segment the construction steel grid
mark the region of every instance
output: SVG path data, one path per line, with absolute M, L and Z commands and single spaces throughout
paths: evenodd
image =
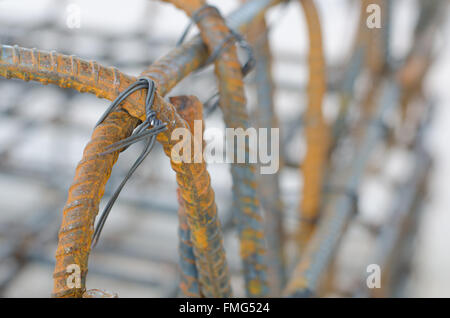
M 410 151 L 420 172 L 412 176 L 406 187 L 399 187 L 401 200 L 393 207 L 391 223 L 379 230 L 375 258 L 393 272 L 411 256 L 405 252 L 403 259 L 392 261 L 394 248 L 406 250 L 404 237 L 414 236 L 414 230 L 403 229 L 409 217 L 417 221 L 416 215 L 422 201 L 430 160 L 421 146 L 421 135 L 426 126 L 419 123 L 415 129 L 420 132 L 406 145 L 395 136 L 385 119 L 401 104 L 405 125 L 410 122 L 406 115 L 409 105 L 422 97 L 415 94 L 432 62 L 432 53 L 427 51 L 441 20 L 433 16 L 445 2 L 435 1 L 433 9 L 421 7 L 428 20 L 421 16 L 415 33 L 416 43 L 404 63 L 393 65 L 388 53 L 389 33 L 356 35 L 359 43 L 364 40 L 372 56 L 353 58 L 344 71 L 344 81 L 340 87 L 334 79 L 342 66 L 325 65 L 320 28 L 321 22 L 313 1 L 300 1 L 305 14 L 311 48 L 304 61 L 310 72 L 306 88 L 288 83 L 278 83 L 276 90 L 299 91 L 309 102 L 300 120 L 280 122 L 275 113 L 267 33 L 271 30 L 265 26 L 263 12 L 284 1 L 246 1 L 225 22 L 218 10 L 206 6 L 204 1 L 170 1 L 184 11 L 198 23 L 200 35 L 173 49 L 161 58 L 151 55 L 155 47 L 171 48 L 176 40 L 152 40 L 153 34 L 139 32 L 118 37 L 96 34 L 95 41 L 104 41 L 106 46 L 89 59 L 100 60 L 102 64 L 59 53 L 6 45 L 31 41 L 27 29 L 52 31 L 57 36 L 66 36 L 68 32 L 46 21 L 34 27 L 7 26 L 1 38 L 0 76 L 71 88 L 111 100 L 137 79 L 105 64 L 132 70 L 147 67 L 142 74 L 153 79 L 158 87 L 154 108 L 159 119 L 168 124 L 168 131 L 158 135 L 158 140 L 169 158 L 171 150 L 170 132 L 179 127 L 192 127 L 192 118 L 201 119 L 202 105 L 196 97 L 172 97 L 169 102 L 162 98 L 187 76 L 194 78 L 199 86 L 213 78 L 211 72 L 191 73 L 203 67 L 210 54 L 226 42 L 230 28 L 243 33 L 255 49 L 255 71 L 245 81 L 256 88 L 259 109 L 251 113 L 257 127 L 286 127 L 286 135 L 300 134 L 302 125 L 307 149 L 303 163 L 288 164 L 284 169 L 301 168 L 304 184 L 299 201 L 289 203 L 301 212 L 296 213 L 281 202 L 278 174 L 268 177 L 257 176 L 252 165 L 232 165 L 233 198 L 223 189 L 212 189 L 209 175 L 204 164 L 193 166 L 171 162 L 179 185 L 160 186 L 168 183 L 174 174 L 149 168 L 154 165 L 170 167 L 161 152 L 154 151 L 146 165 L 150 171 L 134 178 L 134 187 L 120 198 L 118 209 L 133 210 L 137 224 L 141 218 L 162 218 L 164 223 L 179 224 L 181 259 L 158 244 L 162 236 L 147 230 L 141 238 L 128 238 L 134 224 L 106 235 L 93 254 L 143 261 L 153 268 L 147 276 L 96 265 L 94 258 L 89 265 L 89 274 L 150 288 L 158 296 L 174 296 L 179 294 L 177 275 L 184 297 L 229 297 L 237 286 L 237 295 L 260 296 L 321 296 L 331 292 L 347 294 L 332 286 L 321 288 L 326 274 L 335 271 L 331 264 L 353 215 L 358 209 L 358 188 L 365 175 L 374 145 L 381 142 L 392 148 L 403 147 Z M 57 297 L 81 297 L 86 291 L 86 281 L 94 222 L 102 196 L 109 195 L 128 167 L 125 159 L 111 171 L 119 153 L 99 156 L 106 146 L 127 137 L 145 115 L 143 107 L 144 92 L 133 94 L 94 131 L 77 168 L 64 210 L 63 223 L 60 229 L 56 263 L 47 250 L 56 243 L 55 236 L 69 179 L 72 175 L 65 164 L 14 161 L 15 150 L 32 134 L 43 127 L 51 127 L 75 135 L 81 132 L 87 137 L 91 126 L 66 114 L 70 112 L 80 117 L 79 110 L 71 110 L 78 96 L 73 90 L 46 89 L 58 95 L 58 105 L 53 115 L 42 118 L 26 117 L 27 96 L 40 89 L 36 84 L 2 80 L 1 85 L 17 91 L 1 107 L 2 120 L 15 121 L 18 132 L 4 142 L 0 150 L 2 175 L 41 183 L 47 195 L 29 221 L 10 226 L 7 219 L 0 231 L 4 244 L 0 257 L 2 263 L 8 263 L 8 273 L 0 282 L 0 292 L 4 293 L 29 263 L 55 264 L 53 295 Z M 225 46 L 215 61 L 223 118 L 227 127 L 249 127 L 251 123 L 244 94 L 244 82 L 234 44 Z M 110 43 L 131 40 L 142 42 L 146 53 L 143 60 L 118 61 L 111 54 Z M 342 97 L 341 110 L 330 134 L 321 113 L 323 94 L 335 91 Z M 353 98 L 354 82 L 365 69 L 370 72 L 374 84 L 359 104 Z M 74 263 L 81 265 L 82 288 L 68 288 L 66 267 Z M 230 256 L 229 242 L 235 242 L 238 236 L 241 261 Z M 348 150 L 348 143 L 352 144 L 354 156 L 349 162 L 338 157 L 341 152 Z M 361 108 L 361 117 L 354 122 L 346 116 L 355 107 Z M 282 223 L 295 217 L 299 225 L 292 233 Z M 393 295 L 397 282 L 382 292 L 383 296 Z M 195 85 L 184 86 L 182 82 L 177 92 L 189 92 Z M 385 11 L 391 10 L 390 1 L 378 1 Z M 176 232 L 165 246 L 177 245 Z M 380 296 L 360 293 L 359 285 L 352 293 L 357 296 Z M 356 44 L 352 56 L 364 54 Z M 292 243 L 299 249 L 285 255 Z M 54 154 L 67 153 L 57 145 Z M 281 148 L 288 148 L 291 141 L 287 138 Z M 326 83 L 325 70 L 334 81 Z M 232 281 L 238 277 L 243 281 L 240 286 Z M 201 19 L 194 18 L 199 11 L 205 14 Z M 135 151 L 122 154 L 128 160 Z M 148 190 L 139 192 L 142 185 Z

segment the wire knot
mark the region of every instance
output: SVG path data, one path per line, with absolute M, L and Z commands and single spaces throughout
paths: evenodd
M 152 109 L 156 92 L 156 86 L 153 80 L 147 77 L 140 77 L 135 83 L 131 84 L 128 88 L 121 92 L 97 122 L 96 127 L 102 123 L 110 113 L 120 105 L 128 96 L 137 91 L 143 89 L 147 89 L 145 105 L 146 118 L 133 132 L 131 136 L 117 142 L 106 147 L 104 152 L 98 155 L 106 155 L 118 151 L 124 151 L 131 145 L 141 140 L 146 140 L 145 146 L 142 152 L 128 172 L 108 202 L 96 226 L 93 237 L 93 247 L 97 244 L 101 232 L 108 216 L 113 206 L 125 184 L 134 172 L 152 150 L 157 134 L 167 129 L 167 124 L 158 119 L 156 115 L 156 111 Z

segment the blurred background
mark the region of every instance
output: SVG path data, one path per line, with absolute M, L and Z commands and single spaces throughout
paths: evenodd
M 0 297 L 49 297 L 53 286 L 52 277 L 58 230 L 63 208 L 76 166 L 97 120 L 110 103 L 95 96 L 57 87 L 0 78 Z M 184 13 L 160 1 L 138 0 L 57 1 L 53 0 L 0 0 L 0 44 L 51 50 L 116 67 L 127 74 L 137 76 L 148 65 L 171 50 L 189 22 Z M 118 293 L 120 297 L 173 297 L 178 295 L 177 210 L 175 175 L 158 144 L 125 187 L 111 213 L 97 247 L 91 252 L 87 288 L 101 288 Z M 394 290 L 389 296 L 412 297 L 450 297 L 450 199 L 447 180 L 450 176 L 450 89 L 450 48 L 447 42 L 450 32 L 447 11 L 433 42 L 433 63 L 423 82 L 424 99 L 434 106 L 422 141 L 433 162 L 428 178 L 426 195 L 419 200 L 420 212 L 417 217 L 417 228 L 407 240 L 410 244 L 407 260 L 399 269 Z M 307 103 L 306 93 L 308 41 L 304 16 L 298 1 L 273 8 L 267 14 L 273 63 L 275 109 L 280 121 L 285 165 L 279 173 L 286 231 L 288 265 L 294 261 L 291 237 L 298 225 L 298 208 L 302 186 L 302 177 L 296 164 L 301 163 L 306 150 L 301 117 Z M 401 193 L 401 186 L 413 174 L 411 150 L 393 146 L 389 151 L 376 152 L 359 190 L 358 215 L 349 225 L 336 254 L 333 288 L 326 296 L 356 296 L 365 285 L 366 266 L 372 262 L 380 227 L 389 222 L 389 213 Z M 339 101 L 337 89 L 342 69 L 349 60 L 357 31 L 360 9 L 358 0 L 317 0 L 323 30 L 329 87 L 323 109 L 327 121 L 332 122 L 337 115 Z M 231 208 L 231 177 L 226 164 L 208 165 L 225 234 L 225 246 L 232 275 L 233 290 L 236 296 L 244 296 L 237 236 Z M 394 0 L 389 50 L 393 61 L 402 61 L 414 43 L 414 32 L 421 0 Z M 211 66 L 184 79 L 168 96 L 194 94 L 204 102 L 217 91 Z M 108 183 L 100 211 L 141 150 L 142 145 L 137 144 L 121 154 Z M 239 0 L 210 1 L 226 15 L 239 7 Z M 249 107 L 253 112 L 256 108 L 254 78 L 251 73 L 246 79 Z M 221 112 L 217 111 L 206 120 L 207 127 L 224 127 Z M 355 99 L 360 101 L 367 79 L 363 72 L 356 80 Z M 198 33 L 194 26 L 189 36 Z

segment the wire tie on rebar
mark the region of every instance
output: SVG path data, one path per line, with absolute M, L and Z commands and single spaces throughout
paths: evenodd
M 255 66 L 255 60 L 252 47 L 250 45 L 243 37 L 242 35 L 232 29 L 229 29 L 229 33 L 217 47 L 215 48 L 210 56 L 204 64 L 204 65 L 208 65 L 216 60 L 222 53 L 227 46 L 234 40 L 238 43 L 240 47 L 244 49 L 247 53 L 248 58 L 245 64 L 241 68 L 241 72 L 244 79 Z M 206 109 L 206 116 L 210 115 L 218 108 L 219 104 L 219 93 L 217 92 L 209 98 L 204 104 L 204 108 Z
M 234 40 L 238 43 L 240 47 L 246 51 L 248 58 L 245 64 L 241 67 L 241 71 L 244 77 L 254 68 L 255 62 L 254 57 L 253 50 L 249 43 L 245 39 L 242 35 L 228 26 L 229 33 L 221 43 L 215 48 L 210 56 L 204 64 L 204 66 L 208 65 L 215 61 L 221 54 L 226 47 Z M 197 10 L 192 14 L 191 20 L 180 38 L 177 42 L 177 46 L 180 46 L 184 41 L 189 31 L 194 24 L 198 24 L 203 18 L 211 14 L 215 14 L 220 17 L 220 11 L 214 6 L 209 5 L 205 4 Z
M 236 41 L 241 48 L 245 50 L 248 58 L 244 65 L 241 68 L 241 72 L 244 78 L 255 66 L 255 60 L 252 47 L 245 39 L 242 35 L 228 26 L 229 33 L 213 51 L 210 56 L 203 65 L 203 67 L 213 63 L 222 53 L 227 46 L 235 41 Z M 191 20 L 178 41 L 176 46 L 180 46 L 184 41 L 189 31 L 194 24 L 198 24 L 202 19 L 211 14 L 215 14 L 220 17 L 220 11 L 214 6 L 205 4 L 194 12 L 192 15 Z M 204 108 L 206 111 L 206 116 L 210 115 L 219 107 L 219 101 L 218 99 L 219 93 L 214 93 L 204 104 Z
M 110 113 L 118 107 L 120 103 L 124 101 L 129 96 L 135 92 L 142 89 L 147 89 L 145 104 L 146 119 L 134 130 L 131 136 L 105 147 L 105 151 L 98 155 L 106 155 L 118 151 L 124 151 L 131 145 L 141 140 L 146 140 L 145 146 L 141 154 L 136 160 L 108 202 L 100 217 L 94 232 L 92 243 L 94 248 L 97 244 L 99 237 L 108 216 L 113 206 L 125 184 L 129 179 L 138 167 L 145 159 L 151 151 L 155 142 L 157 134 L 167 129 L 166 124 L 156 117 L 156 113 L 152 108 L 155 97 L 156 90 L 156 86 L 153 80 L 147 77 L 140 77 L 135 83 L 131 84 L 128 88 L 121 92 L 97 122 L 96 127 L 102 123 Z
M 177 42 L 176 46 L 180 46 L 185 40 L 187 36 L 187 35 L 192 27 L 197 24 L 205 17 L 213 13 L 219 16 L 220 16 L 220 12 L 217 8 L 217 7 L 207 4 L 205 4 L 193 13 L 189 23 L 185 29 L 182 35 L 178 41 Z M 207 13 L 210 9 L 212 12 Z

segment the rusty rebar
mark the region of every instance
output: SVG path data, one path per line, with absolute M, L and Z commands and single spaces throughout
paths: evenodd
M 264 236 L 264 226 L 256 190 L 256 166 L 247 163 L 243 164 L 237 163 L 231 165 L 231 171 L 233 182 L 233 192 L 240 243 L 241 258 L 243 262 L 246 291 L 248 296 L 264 296 L 268 294 L 266 267 L 264 260 L 266 250 Z M 220 106 L 224 115 L 226 126 L 232 128 L 242 128 L 246 130 L 249 126 L 249 119 L 246 107 L 246 101 L 240 64 L 237 56 L 236 47 L 232 45 L 226 45 L 215 62 L 215 71 L 219 81 Z M 226 43 L 231 33 L 229 28 L 217 9 L 210 7 L 205 7 L 205 0 L 197 0 L 183 1 L 177 0 L 164 0 L 173 4 L 184 11 L 191 18 L 201 13 L 201 17 L 196 22 L 199 28 L 202 38 L 211 53 L 215 51 Z M 245 157 L 249 157 L 249 146 L 245 145 Z M 236 154 L 237 147 L 236 143 L 234 149 Z
M 179 189 L 177 192 L 179 207 L 178 213 L 179 227 L 178 233 L 179 237 L 179 244 L 178 248 L 179 252 L 179 264 L 181 275 L 179 287 L 185 297 L 192 297 L 197 298 L 201 296 L 198 278 L 198 273 L 196 265 L 194 250 L 192 245 L 191 236 L 183 201 Z
M 178 210 L 179 222 L 179 243 L 180 265 L 181 272 L 180 289 L 186 297 L 202 297 L 202 289 L 199 283 L 197 263 L 191 238 L 191 231 L 189 227 L 188 216 L 181 196 L 181 192 L 178 188 L 179 212 Z M 203 106 L 196 98 L 189 96 L 183 96 L 179 97 L 171 98 L 171 100 L 181 117 L 185 119 L 190 129 L 191 138 L 194 138 L 193 143 L 194 148 L 199 145 L 205 146 L 203 139 Z M 201 132 L 195 132 L 196 123 L 201 123 L 202 128 Z M 198 158 L 202 162 L 202 158 Z
M 78 169 L 90 171 L 95 170 L 98 175 L 95 183 L 88 179 L 80 189 L 70 188 L 76 199 L 80 191 L 85 194 L 95 188 L 91 193 L 93 197 L 86 200 L 72 202 L 66 206 L 70 213 L 66 213 L 63 220 L 62 233 L 72 232 L 82 236 L 84 231 L 78 230 L 87 228 L 86 234 L 77 243 L 71 235 L 66 239 L 66 235 L 61 239 L 57 253 L 59 262 L 55 265 L 55 296 L 81 296 L 84 289 L 87 270 L 87 259 L 89 252 L 90 237 L 89 232 L 98 209 L 98 204 L 102 195 L 113 164 L 117 159 L 117 154 L 113 154 L 100 158 L 88 158 L 94 154 L 101 152 L 101 145 L 111 144 L 128 136 L 138 121 L 127 114 L 144 120 L 143 100 L 145 91 L 139 94 L 134 94 L 124 102 L 122 106 L 127 112 L 120 110 L 113 114 L 113 119 L 106 121 L 94 131 L 90 149 L 87 148 Z M 53 52 L 47 52 L 6 46 L 2 46 L 0 61 L 0 75 L 9 78 L 18 78 L 24 80 L 34 80 L 44 84 L 52 83 L 61 87 L 73 88 L 82 92 L 90 92 L 99 97 L 111 100 L 115 99 L 119 92 L 134 82 L 135 78 L 123 74 L 112 68 L 106 68 L 93 61 L 87 62 L 72 56 L 66 56 Z M 171 88 L 180 80 L 203 63 L 206 59 L 206 49 L 198 38 L 175 50 L 155 64 L 154 72 L 147 70 L 143 75 L 153 74 L 159 90 L 163 94 Z M 80 265 L 81 273 L 81 288 L 69 289 L 66 285 L 66 267 L 75 262 Z M 241 16 L 250 19 L 255 15 L 259 15 L 270 5 L 279 1 L 266 1 L 257 3 L 263 6 L 248 6 Z M 173 119 L 169 111 L 163 107 L 162 113 L 158 113 L 158 117 L 165 122 L 169 122 Z M 124 134 L 117 137 L 117 129 Z M 84 217 L 84 210 L 88 211 L 88 217 Z M 172 80 L 171 74 L 175 75 Z M 170 65 L 175 67 L 166 67 Z
M 70 188 L 68 198 L 63 211 L 63 218 L 58 237 L 58 247 L 56 253 L 56 261 L 54 275 L 54 282 L 53 297 L 81 297 L 85 290 L 85 282 L 88 268 L 88 258 L 93 234 L 95 217 L 98 212 L 99 204 L 104 192 L 105 185 L 110 175 L 112 168 L 118 157 L 118 152 L 102 156 L 98 155 L 105 151 L 105 147 L 129 136 L 139 121 L 131 117 L 123 109 L 112 112 L 94 131 L 90 141 L 84 150 L 83 157 L 77 167 L 74 179 Z M 81 284 L 73 286 L 67 284 L 68 279 L 72 273 L 69 268 L 78 266 L 80 272 Z
M 94 130 L 91 144 L 95 144 L 99 139 L 100 149 L 94 147 L 93 154 L 88 152 L 91 147 L 87 147 L 84 156 L 77 169 L 73 184 L 70 189 L 69 198 L 64 211 L 63 222 L 61 226 L 55 271 L 55 296 L 77 296 L 84 291 L 87 267 L 87 260 L 90 249 L 89 245 L 92 239 L 93 222 L 98 211 L 98 204 L 104 190 L 104 183 L 98 183 L 103 179 L 99 175 L 99 164 L 105 165 L 106 158 L 113 155 L 117 159 L 117 153 L 104 156 L 99 156 L 104 150 L 103 148 L 111 143 L 102 132 L 103 125 L 109 128 L 110 124 L 115 130 L 128 124 L 132 129 L 136 124 L 136 119 L 119 117 L 122 123 L 112 122 L 115 118 L 116 111 Z M 198 260 L 199 277 L 205 296 L 218 297 L 230 296 L 229 276 L 222 243 L 222 235 L 214 201 L 214 193 L 210 185 L 210 178 L 203 164 L 189 164 L 176 162 L 171 159 L 172 167 L 177 175 L 177 180 L 188 216 L 188 221 L 192 234 L 192 239 L 195 253 Z M 159 134 L 157 140 L 163 145 L 166 155 L 170 157 L 172 148 L 176 143 L 171 138 L 171 133 L 177 128 L 187 129 L 186 122 L 178 115 L 173 107 L 157 95 L 153 107 L 160 118 L 164 118 L 168 125 L 168 130 Z M 65 270 L 69 264 L 78 264 L 81 269 L 83 285 L 77 289 L 70 289 L 66 284 L 67 274 Z M 108 132 L 124 138 L 130 134 L 130 130 L 123 134 L 118 131 Z M 85 166 L 85 163 L 96 163 L 95 167 Z M 91 202 L 92 198 L 86 198 L 87 193 L 97 201 Z M 91 179 L 92 171 L 96 172 L 95 178 Z M 110 172 L 112 164 L 107 165 Z M 121 109 L 122 115 L 127 113 Z
M 70 189 L 68 201 L 64 210 L 63 223 L 61 227 L 55 272 L 54 296 L 81 296 L 84 287 L 87 270 L 87 258 L 90 250 L 91 232 L 95 216 L 98 211 L 98 205 L 103 194 L 105 185 L 111 171 L 113 164 L 117 159 L 117 153 L 104 156 L 97 155 L 103 152 L 105 147 L 128 136 L 138 123 L 138 120 L 133 118 L 125 110 L 118 110 L 94 130 L 91 141 L 86 148 L 82 160 L 78 166 L 74 182 Z M 62 87 L 72 87 L 82 91 L 94 92 L 97 96 L 113 99 L 117 96 L 118 92 L 133 82 L 135 78 L 127 76 L 112 68 L 106 68 L 94 62 L 89 62 L 55 53 L 51 53 L 3 46 L 1 60 L 7 67 L 0 67 L 1 74 L 5 76 L 56 84 Z M 172 107 L 163 102 L 162 98 L 158 95 L 154 104 L 161 106 L 156 109 L 159 118 L 173 127 L 176 123 L 180 124 L 184 122 L 176 113 Z M 79 264 L 81 272 L 81 288 L 71 289 L 66 286 L 66 279 L 70 273 L 66 273 L 66 267 L 72 264 Z M 135 102 L 134 107 L 143 102 L 144 94 L 136 93 L 124 102 L 124 108 Z M 157 82 L 159 89 L 164 90 L 171 82 L 167 85 L 163 78 Z M 151 76 L 151 69 L 146 71 L 145 75 Z M 161 68 L 156 64 L 157 76 Z M 227 264 L 221 264 L 225 269 Z
M 214 198 L 214 192 L 210 183 L 210 177 L 206 169 L 206 163 L 202 160 L 196 161 L 198 155 L 194 150 L 190 153 L 189 163 L 175 161 L 172 157 L 172 148 L 177 142 L 172 139 L 170 134 L 165 132 L 158 135 L 158 140 L 162 145 L 167 156 L 171 158 L 171 165 L 177 176 L 177 181 L 183 201 L 188 223 L 198 271 L 199 281 L 201 294 L 207 297 L 231 297 L 230 279 L 226 262 L 221 227 Z M 192 107 L 198 114 L 198 109 L 203 107 L 196 97 L 171 97 L 171 102 L 178 105 L 178 109 Z M 193 150 L 196 142 L 194 137 L 191 142 Z M 189 129 L 189 125 L 184 122 L 182 128 Z
M 325 95 L 326 87 L 326 68 L 322 40 L 322 34 L 320 21 L 318 12 L 313 0 L 302 0 L 301 2 L 307 23 L 309 42 L 309 78 L 307 91 L 308 97 L 308 103 L 305 116 L 305 132 L 307 148 L 306 155 L 302 163 L 301 170 L 303 177 L 303 185 L 302 198 L 300 206 L 300 226 L 298 232 L 298 243 L 300 250 L 304 248 L 309 240 L 315 228 L 319 213 L 323 180 L 323 173 L 327 159 L 328 141 L 328 126 L 324 119 L 322 109 L 322 103 Z
M 285 265 L 284 239 L 283 218 L 283 205 L 280 187 L 279 172 L 272 174 L 258 176 L 258 184 L 257 189 L 258 193 L 264 213 L 267 248 L 267 265 L 268 281 L 271 296 L 279 296 L 286 280 Z M 254 50 L 255 66 L 254 73 L 256 88 L 257 102 L 257 107 L 254 113 L 255 121 L 256 126 L 262 128 L 279 128 L 279 123 L 275 111 L 273 94 L 275 89 L 272 76 L 272 57 L 269 45 L 268 30 L 265 19 L 263 17 L 254 21 L 247 32 L 247 37 Z M 268 136 L 267 145 L 271 145 L 271 136 Z
M 177 195 L 179 206 L 178 213 L 179 225 L 179 229 L 178 233 L 179 237 L 179 252 L 181 277 L 180 280 L 180 289 L 185 297 L 193 297 L 197 298 L 202 296 L 201 294 L 198 273 L 193 245 L 191 238 L 191 233 L 188 222 L 188 218 L 186 212 L 180 189 L 177 189 Z M 191 138 L 196 138 L 194 129 L 196 120 L 202 121 L 202 105 L 195 99 L 185 96 L 187 97 L 177 97 L 176 101 L 172 100 L 173 103 L 181 117 L 186 120 L 191 132 Z M 193 142 L 203 142 L 203 137 L 201 141 L 197 140 Z

